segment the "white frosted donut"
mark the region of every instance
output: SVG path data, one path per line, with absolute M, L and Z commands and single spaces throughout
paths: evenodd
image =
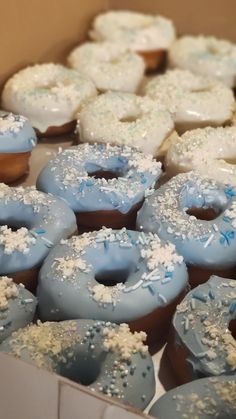
M 231 89 L 221 83 L 210 77 L 205 77 L 194 74 L 187 70 L 176 69 L 167 71 L 164 75 L 157 76 L 147 83 L 145 89 L 145 93 L 159 104 L 164 105 L 171 113 L 179 132 L 184 132 L 185 130 L 210 125 L 217 126 L 229 121 L 231 119 L 234 107 L 234 98 Z
M 171 145 L 166 156 L 166 166 L 167 174 L 172 176 L 182 172 L 194 171 L 218 182 L 231 185 L 236 187 L 236 167 L 235 163 L 236 159 L 236 127 L 220 127 L 216 128 L 208 127 L 206 128 L 189 131 L 182 135 L 175 144 Z
M 95 84 L 97 88 L 101 91 L 111 90 L 135 93 L 143 77 L 145 69 L 145 65 L 143 59 L 134 52 L 128 51 L 126 46 L 123 44 L 118 44 L 109 41 L 99 43 L 87 42 L 76 48 L 71 52 L 68 58 L 68 62 L 71 67 L 77 70 L 82 74 L 87 75 Z
M 236 45 L 226 40 L 217 39 L 213 37 L 195 36 L 184 36 L 174 42 L 171 47 L 169 53 L 169 60 L 170 66 L 184 69 L 188 69 L 199 74 L 213 76 L 224 82 L 228 86 L 233 88 L 236 84 Z
M 92 29 L 90 32 L 90 36 L 93 40 L 100 41 L 108 40 L 116 42 L 121 42 L 131 49 L 137 51 L 148 51 L 160 49 L 168 49 L 175 38 L 175 30 L 172 21 L 161 16 L 144 14 L 127 11 L 111 11 L 98 15 L 94 20 Z
M 49 63 L 28 67 L 20 71 L 7 81 L 4 87 L 2 95 L 2 105 L 4 109 L 27 116 L 32 126 L 43 133 L 50 127 L 61 126 L 75 119 L 75 116 L 84 102 L 97 94 L 96 89 L 92 81 L 84 76 L 75 71 L 58 64 Z
M 78 129 L 80 141 L 92 143 L 110 143 L 116 145 L 125 145 L 137 147 L 143 152 L 157 156 L 159 148 L 168 135 L 173 131 L 174 125 L 169 112 L 161 107 L 156 106 L 151 99 L 134 95 L 130 93 L 124 93 L 108 92 L 97 97 L 80 112 L 78 123 Z

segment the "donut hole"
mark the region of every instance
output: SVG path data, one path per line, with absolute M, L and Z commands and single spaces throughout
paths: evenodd
M 203 208 L 191 207 L 193 208 L 188 208 L 186 212 L 189 216 L 193 216 L 200 220 L 204 220 L 208 221 L 216 219 L 219 215 L 219 212 L 215 211 L 217 210 L 213 208 Z
M 232 337 L 236 340 L 236 319 L 234 319 L 230 321 L 228 328 L 231 333 Z
M 92 175 L 95 179 L 99 179 L 103 178 L 107 180 L 110 179 L 118 179 L 118 177 L 119 177 L 117 173 L 112 171 L 106 170 L 101 170 L 99 171 L 93 172 L 93 173 L 89 175 Z
M 20 229 L 21 228 L 26 228 L 30 230 L 31 226 L 27 222 L 18 220 L 9 220 L 6 222 L 0 223 L 0 226 L 7 226 L 8 229 L 9 227 L 12 231 L 16 231 Z
M 209 86 L 207 87 L 202 87 L 191 89 L 191 91 L 189 92 L 194 93 L 202 93 L 209 92 L 211 90 Z
M 130 270 L 128 266 L 126 267 L 122 267 L 118 269 L 107 269 L 105 268 L 98 271 L 95 275 L 95 280 L 100 284 L 110 287 L 117 285 L 118 283 L 122 283 L 124 284 L 127 280 L 130 274 Z
M 125 123 L 129 123 L 136 122 L 139 118 L 140 120 L 141 114 L 138 114 L 138 113 L 134 115 L 126 115 L 120 119 L 119 120 L 120 122 Z
M 234 157 L 227 158 L 222 158 L 218 160 L 223 160 L 224 162 L 232 165 L 236 165 L 236 156 Z
M 212 55 L 216 55 L 219 54 L 219 50 L 217 46 L 212 45 L 208 45 L 207 48 L 207 52 Z
M 72 364 L 67 363 L 63 369 L 63 366 L 60 370 L 60 374 L 67 378 L 80 384 L 85 386 L 89 386 L 95 382 L 99 376 L 101 369 L 101 364 L 98 360 L 93 358 L 88 355 L 84 354 L 85 355 L 79 354 L 77 357 L 76 362 L 72 362 Z

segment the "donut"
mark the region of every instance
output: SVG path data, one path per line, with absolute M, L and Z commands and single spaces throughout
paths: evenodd
M 175 123 L 175 128 L 180 134 L 188 130 L 209 126 L 220 126 L 229 122 L 232 117 L 234 109 L 234 98 L 232 90 L 213 78 L 194 74 L 187 70 L 175 69 L 168 71 L 164 74 L 155 77 L 146 84 L 145 89 L 145 94 L 157 103 L 157 105 L 164 105 L 170 112 Z
M 13 282 L 13 279 L 5 276 L 0 276 L 0 343 L 11 335 L 15 331 L 20 328 L 27 326 L 33 320 L 36 308 L 36 299 L 33 294 L 26 290 L 22 284 L 18 285 Z
M 235 339 L 236 333 L 236 281 L 231 279 L 226 279 L 221 277 L 213 276 L 204 284 L 201 284 L 195 289 L 189 292 L 178 307 L 172 321 L 172 328 L 167 346 L 167 354 L 179 383 L 185 383 L 200 378 L 212 376 L 226 375 L 231 376 L 236 374 L 236 343 Z
M 167 151 L 165 161 L 165 167 L 168 178 L 182 172 L 187 172 L 193 170 L 198 173 L 223 184 L 228 184 L 236 186 L 236 167 L 234 163 L 236 152 L 236 126 L 231 127 L 220 127 L 216 128 L 208 127 L 189 131 L 185 133 L 174 142 L 170 146 Z
M 28 170 L 28 163 L 32 149 L 36 146 L 37 140 L 36 135 L 26 118 L 22 116 L 0 111 L 0 182 L 10 183 L 16 180 L 25 174 Z
M 174 128 L 174 124 L 170 115 L 162 106 L 156 106 L 154 102 L 148 98 L 140 97 L 133 94 L 112 92 L 108 92 L 99 96 L 81 111 L 79 116 L 77 130 L 79 134 L 79 138 L 81 142 L 97 143 L 110 143 L 116 145 L 126 145 L 139 148 L 142 152 L 151 154 L 158 159 L 161 146 L 172 132 Z
M 159 239 L 157 235 L 151 233 L 147 234 L 124 229 L 116 230 L 104 228 L 97 232 L 91 232 L 65 240 L 52 249 L 40 271 L 37 293 L 40 319 L 44 321 L 54 321 L 71 319 L 88 318 L 100 320 L 109 320 L 116 323 L 128 322 L 132 330 L 144 330 L 148 335 L 150 344 L 152 336 L 156 339 L 166 332 L 177 302 L 185 291 L 188 284 L 187 270 L 182 257 L 177 254 L 174 246 Z
M 191 285 L 195 286 L 207 280 L 211 274 L 216 273 L 222 276 L 232 275 L 233 268 L 236 264 L 236 190 L 230 186 L 226 186 L 201 176 L 192 172 L 177 175 L 162 186 L 146 199 L 137 216 L 137 227 L 143 231 L 157 233 L 161 239 L 167 240 L 175 245 L 178 253 L 183 256 L 189 270 L 189 280 Z
M 83 144 L 67 149 L 60 153 L 43 168 L 37 180 L 37 189 L 56 195 L 66 201 L 76 214 L 78 227 L 98 229 L 104 226 L 115 228 L 120 228 L 129 225 L 135 225 L 136 214 L 145 196 L 151 192 L 154 185 L 161 174 L 161 164 L 152 159 L 152 156 L 144 154 L 127 146 L 114 146 L 99 144 Z
M 143 77 L 145 69 L 145 65 L 143 59 L 134 52 L 128 50 L 124 44 L 117 44 L 113 42 L 106 41 L 100 43 L 88 42 L 81 45 L 73 50 L 68 57 L 68 64 L 73 68 L 86 76 L 90 77 L 99 91 L 104 91 L 108 90 L 121 91 L 135 93 L 139 86 Z
M 155 15 L 144 14 L 128 11 L 110 11 L 97 15 L 93 22 L 92 28 L 89 34 L 91 39 L 98 41 L 109 41 L 122 43 L 134 51 L 140 54 L 145 60 L 147 70 L 152 70 L 160 69 L 165 63 L 167 51 L 175 38 L 175 29 L 171 20 L 161 16 Z
M 187 69 L 193 72 L 201 75 L 214 77 L 218 79 L 229 87 L 233 88 L 236 84 L 236 45 L 227 40 L 223 40 L 212 37 L 207 37 L 202 35 L 200 36 L 184 36 L 173 42 L 169 51 L 169 63 L 171 67 L 177 67 L 183 69 Z
M 10 274 L 14 281 L 18 283 L 23 282 L 27 288 L 34 290 L 38 270 L 40 265 L 49 252 L 50 248 L 62 239 L 71 235 L 76 229 L 75 216 L 69 207 L 61 200 L 38 191 L 33 187 L 22 188 L 24 187 L 11 188 L 1 182 L 0 187 L 0 275 L 6 275 Z
M 224 376 L 205 378 L 200 379 L 178 387 L 168 392 L 164 395 L 154 404 L 149 412 L 150 415 L 159 419 L 185 419 L 189 418 L 208 419 L 215 417 L 216 418 L 234 419 L 236 410 L 236 375 L 231 376 Z
M 59 374 L 87 386 L 92 390 L 117 399 L 125 404 L 131 405 L 142 410 L 146 407 L 153 397 L 155 390 L 155 379 L 152 359 L 148 352 L 148 347 L 143 344 L 146 337 L 144 332 L 132 334 L 127 324 L 116 325 L 109 322 L 89 320 L 72 320 L 61 322 L 46 322 L 28 326 L 15 332 L 0 345 L 0 350 L 37 366 Z
M 92 81 L 74 70 L 70 69 L 58 64 L 48 63 L 50 64 L 39 64 L 25 68 L 17 73 L 7 81 L 3 89 L 2 96 L 2 106 L 6 110 L 21 114 L 28 118 L 31 124 L 36 130 L 39 135 L 50 136 L 59 135 L 73 131 L 75 127 L 75 116 L 85 102 L 96 95 L 96 89 Z

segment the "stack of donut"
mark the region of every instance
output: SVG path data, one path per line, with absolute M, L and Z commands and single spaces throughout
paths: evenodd
M 103 394 L 144 410 L 153 398 L 155 391 L 155 377 L 152 359 L 144 342 L 148 342 L 152 353 L 156 344 L 167 343 L 166 352 L 177 381 L 181 386 L 164 395 L 151 409 L 149 413 L 160 418 L 236 418 L 236 130 L 234 122 L 236 71 L 236 46 L 228 41 L 202 36 L 185 36 L 177 39 L 173 22 L 161 16 L 124 11 L 111 11 L 95 17 L 89 35 L 90 41 L 78 46 L 69 54 L 66 65 L 50 63 L 36 64 L 21 70 L 7 81 L 2 91 L 0 125 L 0 350 L 71 379 Z M 73 139 L 75 144 L 60 151 L 42 168 L 35 185 L 24 188 L 18 184 L 28 177 L 30 152 L 37 153 L 37 138 L 50 137 L 57 143 L 63 134 Z M 145 73 L 153 73 L 148 82 Z

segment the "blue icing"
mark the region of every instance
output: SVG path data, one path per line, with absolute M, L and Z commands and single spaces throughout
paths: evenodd
M 179 386 L 163 395 L 162 397 L 155 402 L 149 412 L 150 415 L 159 419 L 180 419 L 187 418 L 210 419 L 214 417 L 222 418 L 234 419 L 236 410 L 236 400 L 235 396 L 236 388 L 236 375 L 229 377 L 227 376 L 223 376 L 211 378 L 203 378 L 181 386 Z
M 178 175 L 170 180 L 159 189 L 155 191 L 153 195 L 147 198 L 138 214 L 137 221 L 137 227 L 146 232 L 150 231 L 155 232 L 163 239 L 171 242 L 175 245 L 178 252 L 183 256 L 186 264 L 219 269 L 236 266 L 236 261 L 235 257 L 236 251 L 236 197 L 234 193 L 225 193 L 225 186 L 206 179 L 192 172 Z M 186 211 L 191 208 L 212 208 L 218 215 L 214 220 L 202 220 L 192 216 L 188 215 Z
M 14 284 L 10 278 L 0 276 L 0 343 L 18 329 L 24 327 L 33 321 L 35 313 L 37 301 L 33 294 L 32 294 L 21 285 Z M 8 295 L 6 299 L 5 298 L 4 288 L 3 283 L 8 289 Z M 12 293 L 12 287 L 16 289 Z
M 142 333 L 131 334 L 128 325 L 119 326 L 108 322 L 89 320 L 73 320 L 62 322 L 48 322 L 37 325 L 31 325 L 14 333 L 13 337 L 6 339 L 0 346 L 0 351 L 13 355 L 27 362 L 38 366 L 82 384 L 86 385 L 92 390 L 114 398 L 125 404 L 131 405 L 142 410 L 146 407 L 153 397 L 155 392 L 155 379 L 152 359 L 143 343 L 144 337 Z
M 0 111 L 0 153 L 14 153 L 29 152 L 35 147 L 37 143 L 37 139 L 36 134 L 34 130 L 26 118 L 22 116 L 2 111 Z
M 74 214 L 68 206 L 61 200 L 57 198 L 49 196 L 32 188 L 25 188 L 21 187 L 15 188 L 11 188 L 4 184 L 0 184 L 0 274 L 7 274 L 25 270 L 39 266 L 47 255 L 51 247 L 58 243 L 62 238 L 66 238 L 72 234 L 76 229 L 76 223 Z M 17 230 L 12 232 L 11 228 Z
M 125 229 L 119 230 L 103 229 L 98 232 L 85 233 L 81 236 L 75 236 L 58 245 L 51 251 L 40 270 L 37 294 L 39 302 L 39 315 L 42 320 L 61 320 L 77 318 L 95 318 L 101 320 L 109 320 L 120 323 L 138 319 L 160 307 L 168 305 L 186 288 L 188 277 L 186 267 L 183 262 L 183 258 L 178 255 L 172 245 L 159 240 L 157 235 L 129 231 Z M 167 273 L 169 281 L 165 281 Z
M 146 156 L 135 149 L 132 149 L 126 146 L 120 147 L 118 146 L 81 144 L 81 145 L 66 150 L 59 154 L 55 159 L 50 161 L 40 174 L 37 181 L 37 188 L 43 191 L 63 198 L 76 213 L 103 210 L 117 210 L 122 213 L 127 213 L 133 206 L 141 201 L 149 189 L 153 187 L 155 183 L 161 175 L 161 165 L 148 155 Z M 111 179 L 98 179 L 93 175 L 99 171 L 104 172 L 108 171 L 113 172 L 115 177 Z
M 236 373 L 235 346 L 235 341 L 228 327 L 231 321 L 236 319 L 235 303 L 236 291 L 236 281 L 215 276 L 211 276 L 209 280 L 204 284 L 200 285 L 192 291 L 190 291 L 178 307 L 172 321 L 175 332 L 175 340 L 181 341 L 181 345 L 187 348 L 188 352 L 187 361 L 189 364 L 188 371 L 191 376 L 190 379 L 195 379 L 201 376 L 212 376 L 225 374 L 232 375 Z M 187 331 L 183 328 L 183 322 L 189 319 L 189 327 Z M 214 294 L 214 298 L 212 298 L 212 290 Z

